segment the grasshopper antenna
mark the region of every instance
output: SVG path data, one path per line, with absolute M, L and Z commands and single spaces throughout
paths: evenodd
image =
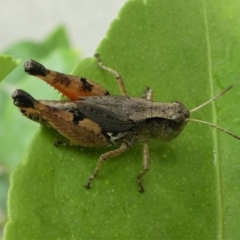
M 191 121 L 201 123 L 207 125 L 208 125 L 217 129 L 239 140 L 240 140 L 240 137 L 226 130 L 225 129 L 213 124 L 209 122 L 197 119 L 187 118 L 186 121 Z
M 195 108 L 191 110 L 190 109 L 190 113 L 194 112 L 202 108 L 210 103 L 214 101 L 218 98 L 220 97 L 232 88 L 234 86 L 230 86 L 228 87 L 218 94 L 209 100 Z
M 221 131 L 239 140 L 240 140 L 240 137 L 220 127 L 209 122 L 197 119 L 189 118 L 188 118 L 184 120 L 187 121 L 191 121 L 201 123 L 207 125 L 208 125 Z M 210 103 L 214 101 L 218 98 L 220 97 L 232 88 L 234 86 L 229 86 L 221 92 L 209 100 L 193 109 L 189 111 L 191 113 L 196 111 L 202 108 Z

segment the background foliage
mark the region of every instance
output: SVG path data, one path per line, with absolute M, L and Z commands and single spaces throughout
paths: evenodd
M 33 122 L 29 121 L 21 116 L 21 115 L 12 103 L 11 93 L 17 88 L 24 89 L 32 93 L 38 98 L 49 99 L 53 99 L 57 97 L 57 92 L 40 81 L 33 81 L 35 80 L 24 73 L 23 66 L 24 62 L 30 58 L 35 59 L 47 65 L 51 65 L 55 69 L 65 72 L 70 72 L 73 66 L 79 59 L 79 53 L 71 47 L 68 38 L 67 33 L 64 27 L 60 26 L 49 35 L 43 42 L 21 41 L 3 50 L 3 54 L 0 59 L 0 73 L 2 80 L 5 76 L 5 80 L 1 82 L 0 89 L 0 131 L 2 142 L 0 145 L 0 162 L 1 166 L 0 191 L 0 207 L 1 225 L 4 225 L 6 217 L 6 196 L 9 183 L 8 179 L 13 170 L 26 153 L 26 149 L 29 144 L 31 139 L 39 126 Z M 17 66 L 18 63 L 18 67 L 10 74 L 10 70 Z M 18 60 L 14 62 L 12 58 L 8 56 L 11 55 Z

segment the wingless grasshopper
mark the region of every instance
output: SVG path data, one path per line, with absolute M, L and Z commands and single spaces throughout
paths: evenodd
M 86 78 L 69 75 L 57 72 L 47 69 L 39 63 L 33 60 L 27 61 L 24 66 L 26 73 L 37 77 L 43 80 L 68 97 L 69 101 L 58 101 L 36 100 L 29 94 L 22 90 L 16 89 L 12 95 L 14 105 L 18 107 L 22 114 L 32 120 L 44 125 L 50 125 L 65 137 L 70 140 L 71 144 L 89 147 L 103 147 L 107 146 L 118 145 L 119 147 L 114 150 L 108 151 L 101 155 L 93 172 L 88 179 L 85 186 L 88 190 L 93 180 L 97 175 L 103 162 L 124 152 L 129 148 L 139 142 L 143 142 L 143 169 L 137 176 L 137 180 L 140 192 L 144 192 L 144 188 L 142 184 L 142 178 L 149 168 L 149 155 L 148 142 L 152 139 L 156 138 L 165 142 L 170 141 L 179 135 L 186 125 L 188 121 L 193 121 L 209 125 L 222 131 L 240 140 L 239 137 L 227 131 L 222 128 L 201 120 L 190 118 L 190 113 L 195 112 L 216 99 L 233 87 L 230 86 L 214 97 L 196 108 L 189 110 L 180 102 L 176 101 L 169 103 L 153 102 L 153 90 L 148 87 L 145 91 L 142 98 L 130 97 L 128 98 L 123 79 L 119 73 L 112 69 L 103 65 L 98 54 L 95 55 L 101 68 L 115 75 L 119 85 L 122 96 L 113 96 L 104 88 L 98 84 Z

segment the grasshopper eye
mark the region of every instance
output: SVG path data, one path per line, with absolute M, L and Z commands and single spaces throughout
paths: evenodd
M 178 123 L 183 123 L 187 117 L 188 119 L 190 115 L 190 114 L 188 109 L 184 106 L 184 104 L 178 101 L 174 101 L 173 103 L 175 104 L 177 109 L 178 109 L 174 115 L 172 116 L 171 120 L 172 120 Z

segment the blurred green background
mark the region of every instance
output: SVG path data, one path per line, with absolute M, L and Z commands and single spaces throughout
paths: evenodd
M 50 99 L 56 99 L 58 93 L 48 86 L 43 84 L 41 81 L 35 81 L 23 71 L 23 64 L 31 55 L 31 58 L 36 59 L 44 64 L 51 65 L 51 67 L 67 73 L 71 71 L 73 67 L 79 59 L 79 52 L 73 49 L 70 45 L 66 31 L 64 27 L 59 27 L 44 40 L 44 41 L 37 43 L 29 41 L 22 41 L 17 43 L 2 51 L 2 54 L 21 57 L 18 61 L 19 65 L 1 82 L 0 93 L 0 132 L 1 136 L 0 153 L 0 204 L 1 222 L 3 226 L 6 219 L 6 205 L 7 191 L 9 184 L 9 178 L 16 165 L 23 157 L 26 152 L 27 147 L 33 135 L 39 126 L 35 123 L 28 120 L 20 116 L 20 113 L 12 103 L 11 94 L 16 88 L 25 89 L 26 91 L 34 93 L 37 98 Z

